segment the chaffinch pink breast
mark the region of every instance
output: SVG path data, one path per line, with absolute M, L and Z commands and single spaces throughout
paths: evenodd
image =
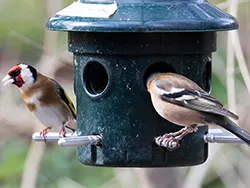
M 3 85 L 13 84 L 17 86 L 20 90 L 22 99 L 30 111 L 46 128 L 39 133 L 43 136 L 45 141 L 45 136 L 48 130 L 52 128 L 60 129 L 59 135 L 65 136 L 66 133 L 65 128 L 75 131 L 76 119 L 76 111 L 73 104 L 71 100 L 63 88 L 54 80 L 45 76 L 40 73 L 32 66 L 22 63 L 12 67 L 8 72 L 6 76 L 2 79 Z
M 167 139 L 169 143 L 174 141 L 178 143 L 184 136 L 197 130 L 198 125 L 218 125 L 224 128 L 232 133 L 241 139 L 250 147 L 250 134 L 241 128 L 235 123 L 231 119 L 237 120 L 238 116 L 223 107 L 221 103 L 206 92 L 193 81 L 181 75 L 173 73 L 155 73 L 150 76 L 147 82 L 147 88 L 150 94 L 153 105 L 158 114 L 167 120 L 175 124 L 186 127 L 179 131 L 172 133 L 167 133 L 162 136 L 161 142 L 165 139 Z

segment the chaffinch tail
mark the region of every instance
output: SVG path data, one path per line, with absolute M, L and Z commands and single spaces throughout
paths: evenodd
M 2 79 L 3 85 L 7 85 L 12 84 L 16 85 L 20 90 L 22 99 L 30 111 L 46 128 L 39 133 L 44 137 L 44 141 L 46 141 L 45 136 L 48 130 L 52 128 L 60 128 L 59 135 L 65 136 L 66 133 L 65 128 L 75 131 L 76 119 L 76 111 L 74 106 L 71 100 L 63 88 L 54 80 L 45 76 L 40 73 L 32 66 L 21 63 L 17 65 L 12 67 L 8 72 L 6 76 Z
M 167 139 L 167 143 L 175 141 L 179 146 L 179 142 L 184 136 L 197 130 L 199 125 L 218 125 L 224 128 L 232 133 L 241 139 L 250 147 L 250 134 L 241 128 L 235 123 L 231 119 L 237 120 L 238 116 L 223 107 L 223 105 L 217 100 L 211 96 L 194 82 L 186 77 L 177 74 L 171 73 L 156 73 L 151 75 L 148 79 L 147 84 L 147 88 L 150 94 L 153 105 L 158 114 L 167 120 L 175 124 L 186 127 L 179 131 L 172 133 L 165 133 L 161 138 L 160 146 L 163 140 Z

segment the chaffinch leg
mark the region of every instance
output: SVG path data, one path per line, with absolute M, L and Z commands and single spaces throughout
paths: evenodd
M 179 135 L 174 138 L 179 141 L 184 137 L 189 134 L 197 131 L 198 130 L 198 126 L 196 125 L 192 126 L 194 125 L 187 127 L 184 128 L 183 132 Z
M 159 144 L 160 142 L 160 146 L 162 146 L 162 142 L 165 140 L 167 143 L 166 139 L 170 139 L 182 134 L 184 132 L 185 132 L 187 127 L 182 128 L 181 130 L 174 132 L 164 134 L 161 138 Z
M 167 149 L 172 150 L 176 149 L 180 146 L 179 141 L 184 137 L 189 134 L 198 130 L 198 125 L 192 125 L 187 127 L 186 127 L 176 132 L 171 133 L 167 133 L 162 136 L 160 140 L 160 145 L 161 147 L 163 142 L 165 143 L 163 144 L 167 146 Z

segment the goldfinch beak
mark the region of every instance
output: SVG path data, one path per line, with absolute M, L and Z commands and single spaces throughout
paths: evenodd
M 4 86 L 7 85 L 11 84 L 15 81 L 14 80 L 11 76 L 7 75 L 2 79 L 2 82 Z

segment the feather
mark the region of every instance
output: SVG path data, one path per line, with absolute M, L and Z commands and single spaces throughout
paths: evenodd
M 193 110 L 197 110 L 198 111 L 211 113 L 220 115 L 233 118 L 234 119 L 238 119 L 238 116 L 226 109 L 225 109 L 221 103 L 211 96 L 210 96 L 205 92 L 199 92 L 195 91 L 183 90 L 183 91 L 175 93 L 170 93 L 172 94 L 166 93 L 160 96 L 163 101 L 169 102 L 173 104 L 179 105 Z
M 211 96 L 194 82 L 190 80 L 183 76 L 176 74 L 172 73 L 168 73 L 161 76 L 155 77 L 155 85 L 162 100 L 194 110 L 221 115 L 223 116 L 230 117 L 234 119 L 238 119 L 238 116 L 223 107 L 223 104 L 216 99 Z
M 68 95 L 64 89 L 54 80 L 50 78 L 49 78 L 55 85 L 57 89 L 57 93 L 62 100 L 69 108 L 72 113 L 72 114 L 76 120 L 76 111 L 73 103 Z

